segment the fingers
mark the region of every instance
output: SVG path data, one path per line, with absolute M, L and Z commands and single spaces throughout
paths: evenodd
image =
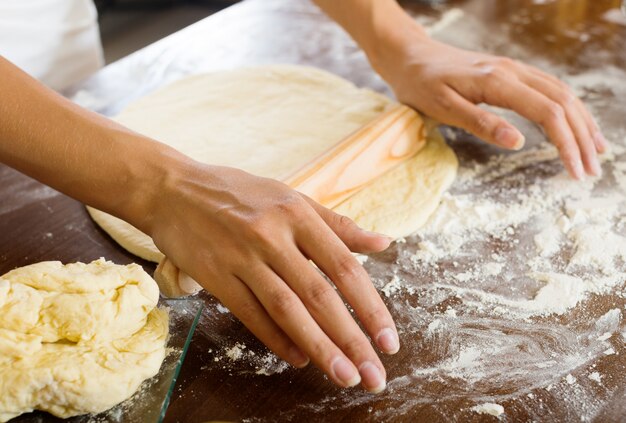
M 211 290 L 222 303 L 262 342 L 271 350 L 288 363 L 297 368 L 305 367 L 309 362 L 309 358 L 285 333 L 272 319 L 251 291 L 239 278 L 233 276 L 219 282 L 219 286 L 215 290 Z
M 384 353 L 395 354 L 399 349 L 398 335 L 392 318 L 378 293 L 374 287 L 366 271 L 350 253 L 349 249 L 350 243 L 344 243 L 346 238 L 350 239 L 349 233 L 365 232 L 369 236 L 381 237 L 364 231 L 350 219 L 324 208 L 313 202 L 315 209 L 332 231 L 316 229 L 312 227 L 303 228 L 301 240 L 298 245 L 303 252 L 318 265 L 323 272 L 334 282 L 346 299 L 352 306 L 373 340 Z M 326 249 L 320 250 L 316 245 L 325 245 Z M 386 247 L 390 238 L 384 237 Z
M 581 180 L 584 176 L 584 171 L 580 148 L 570 125 L 564 108 L 558 103 L 552 100 L 543 94 L 517 79 L 510 80 L 502 73 L 497 73 L 484 80 L 484 100 L 487 104 L 510 109 L 528 119 L 541 125 L 550 139 L 557 148 L 565 167 L 573 178 Z
M 276 263 L 276 271 L 289 285 L 302 301 L 309 313 L 328 337 L 358 369 L 364 388 L 372 392 L 379 392 L 384 389 L 386 382 L 386 373 L 381 362 L 369 341 L 352 317 L 338 294 L 331 284 L 327 282 L 302 254 L 300 251 Z
M 576 106 L 584 120 L 594 141 L 597 151 L 601 153 L 605 152 L 608 147 L 608 143 L 594 118 L 578 97 L 575 97 L 574 101 Z M 564 83 L 552 75 L 547 74 L 531 66 L 525 66 L 526 70 L 531 74 L 538 78 L 540 78 L 552 83 L 557 90 L 564 92 L 570 92 L 570 88 Z
M 461 128 L 475 135 L 485 141 L 498 146 L 509 149 L 519 149 L 523 147 L 525 139 L 521 133 L 512 125 L 498 116 L 483 109 L 467 100 L 453 89 L 449 88 L 440 101 L 444 110 L 445 118 L 436 116 L 435 117 L 447 123 Z
M 344 311 L 338 306 L 341 301 L 320 285 L 321 281 L 312 281 L 306 270 L 314 270 L 308 262 L 304 265 L 292 261 L 289 266 L 296 274 L 296 281 L 290 281 L 298 291 L 298 295 L 268 266 L 260 266 L 250 270 L 249 274 L 240 276 L 242 280 L 247 281 L 249 286 L 271 317 L 290 338 L 310 357 L 314 364 L 327 374 L 337 384 L 344 387 L 356 386 L 361 380 L 358 370 L 351 360 L 324 331 L 328 329 L 334 336 L 336 331 L 350 329 L 346 321 L 352 319 L 343 305 Z M 320 319 L 324 330 L 320 326 L 311 314 L 320 318 L 318 310 L 324 307 L 331 313 L 336 329 L 329 328 L 326 319 Z M 301 253 L 295 252 L 288 255 L 290 261 Z M 310 313 L 303 301 L 312 309 Z M 328 288 L 332 289 L 328 283 L 324 282 Z M 294 274 L 287 277 L 293 278 Z
M 359 319 L 364 325 L 370 335 L 382 352 L 389 354 L 395 354 L 399 349 L 398 335 L 392 318 L 378 293 L 374 287 L 366 271 L 350 253 L 348 249 L 353 242 L 345 242 L 346 239 L 350 240 L 350 233 L 364 233 L 369 237 L 376 237 L 379 241 L 381 237 L 385 242 L 381 246 L 388 246 L 390 238 L 384 237 L 364 231 L 357 226 L 351 219 L 328 210 L 311 201 L 314 208 L 332 231 L 314 229 L 310 227 L 303 230 L 302 239 L 298 244 L 301 250 L 320 267 L 323 272 L 333 281 L 347 300 L 353 307 Z M 326 245 L 325 250 L 320 250 L 316 245 Z
M 343 243 L 329 231 L 312 230 L 314 228 L 301 228 L 302 233 L 298 238 L 298 245 L 305 254 L 318 265 L 323 272 L 335 283 L 339 290 L 353 308 L 359 319 L 372 338 L 383 352 L 393 354 L 399 350 L 399 344 L 395 325 L 391 316 L 365 270 L 351 254 Z M 319 245 L 325 245 L 324 249 L 315 248 Z
M 344 216 L 338 214 L 327 208 L 322 206 L 310 198 L 303 196 L 315 211 L 321 216 L 324 221 L 339 237 L 351 251 L 361 253 L 370 253 L 379 252 L 388 248 L 393 239 L 384 235 L 366 231 L 357 226 L 352 220 Z
M 605 146 L 602 141 L 598 136 L 599 132 L 589 113 L 585 109 L 579 99 L 563 84 L 557 84 L 550 80 L 534 73 L 529 72 L 523 77 L 523 81 L 531 87 L 545 95 L 563 108 L 567 121 L 572 129 L 581 154 L 584 167 L 587 173 L 594 176 L 600 176 L 602 172 L 598 158 L 598 151 L 603 151 Z

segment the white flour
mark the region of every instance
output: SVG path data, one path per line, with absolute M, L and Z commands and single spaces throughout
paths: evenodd
M 598 383 L 599 383 L 603 382 L 601 380 L 602 376 L 596 371 L 597 372 L 593 372 L 588 375 L 588 378 Z
M 472 411 L 474 411 L 480 414 L 486 414 L 494 416 L 499 416 L 504 413 L 504 409 L 501 405 L 494 403 L 485 403 L 472 407 Z
M 274 374 L 281 373 L 289 368 L 289 365 L 267 350 L 257 354 L 243 343 L 237 342 L 230 347 L 224 346 L 216 351 L 212 350 L 207 351 L 212 355 L 214 363 L 219 363 L 223 369 L 243 374 L 253 373 L 259 375 L 270 376 Z
M 571 181 L 561 172 L 543 179 L 536 179 L 525 187 L 484 192 L 477 188 L 482 181 L 496 179 L 512 184 L 520 180 L 523 174 L 512 170 L 527 169 L 533 165 L 556 167 L 556 150 L 548 144 L 505 157 L 497 155 L 484 164 L 461 168 L 456 190 L 461 192 L 447 194 L 437 212 L 420 232 L 419 248 L 408 259 L 417 268 L 439 268 L 438 262 L 456 258 L 459 263 L 476 248 L 496 240 L 514 251 L 496 256 L 505 262 L 468 263 L 455 269 L 446 269 L 443 280 L 434 283 L 437 287 L 451 289 L 468 304 L 479 308 L 486 303 L 507 306 L 507 314 L 523 318 L 565 312 L 587 297 L 590 292 L 601 293 L 626 280 L 626 236 L 624 232 L 624 192 L 619 189 L 599 189 L 599 181 L 588 180 L 584 184 Z M 501 274 L 509 266 L 516 270 L 516 276 L 525 275 L 528 284 L 535 287 L 525 296 L 502 295 L 467 282 L 480 282 Z M 611 173 L 620 186 L 625 185 L 623 172 L 619 171 Z M 524 237 L 531 231 L 533 246 L 532 251 Z M 407 285 L 395 280 L 394 292 Z M 614 159 L 605 163 L 610 175 Z M 520 232 L 515 229 L 520 226 L 525 228 Z

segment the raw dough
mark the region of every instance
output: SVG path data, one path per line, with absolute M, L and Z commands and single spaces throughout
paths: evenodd
M 89 264 L 75 263 L 64 266 L 59 262 L 42 262 L 14 270 L 0 277 L 0 423 L 34 409 L 44 410 L 63 418 L 81 414 L 102 412 L 130 397 L 144 380 L 157 374 L 165 355 L 165 345 L 168 332 L 168 314 L 156 307 L 159 294 L 157 284 L 136 264 L 121 266 L 100 259 Z
M 359 89 L 351 83 L 321 70 L 302 66 L 274 65 L 199 75 L 181 80 L 139 100 L 121 113 L 116 120 L 132 129 L 166 143 L 201 162 L 237 167 L 260 176 L 281 178 L 303 165 L 375 117 L 393 103 L 389 98 L 366 89 Z M 381 232 L 397 238 L 408 235 L 418 229 L 437 206 L 443 193 L 453 181 L 457 167 L 456 156 L 435 130 L 426 148 L 414 158 L 399 166 L 339 206 L 335 210 L 352 218 L 365 229 Z M 123 221 L 100 211 L 87 208 L 95 221 L 127 250 L 145 259 L 157 262 L 163 257 L 150 238 Z

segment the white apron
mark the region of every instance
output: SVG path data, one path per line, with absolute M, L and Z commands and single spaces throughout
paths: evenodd
M 55 90 L 61 90 L 85 78 L 103 65 L 103 55 L 97 23 L 97 12 L 92 0 L 0 0 L 0 54 L 19 67 Z

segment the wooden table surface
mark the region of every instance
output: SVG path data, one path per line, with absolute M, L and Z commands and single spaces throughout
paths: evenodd
M 451 386 L 433 386 L 424 400 L 407 408 L 401 393 L 392 398 L 338 391 L 313 367 L 300 371 L 281 368 L 252 336 L 208 295 L 202 294 L 208 305 L 182 371 L 165 421 L 187 422 L 256 420 L 279 421 L 420 421 L 479 420 L 492 418 L 466 412 L 468 395 L 450 395 Z M 391 94 L 385 83 L 372 72 L 363 54 L 342 31 L 305 0 L 246 0 L 108 66 L 66 94 L 79 103 L 110 117 L 131 101 L 184 75 L 248 65 L 272 63 L 297 63 L 320 67 L 374 90 Z M 556 0 L 551 2 L 524 0 L 471 0 L 442 2 L 430 7 L 427 2 L 411 1 L 402 2 L 420 21 L 430 26 L 453 7 L 463 11 L 460 19 L 434 31 L 434 37 L 465 47 L 505 54 L 543 66 L 547 64 L 570 74 L 596 69 L 622 69 L 626 67 L 626 26 L 607 18 L 606 11 L 619 6 L 619 1 Z M 155 266 L 124 251 L 90 220 L 83 205 L 7 167 L 0 164 L 0 274 L 20 266 L 44 260 L 87 261 L 102 257 L 121 263 L 139 262 L 151 273 Z M 625 348 L 598 365 L 615 376 L 613 384 L 597 394 L 596 409 L 592 415 L 597 421 L 626 420 Z M 543 403 L 521 407 L 512 398 L 505 419 L 511 421 L 551 421 L 580 420 L 580 409 L 545 395 Z M 626 104 L 622 91 L 607 89 L 590 93 L 590 101 L 596 101 L 604 127 L 623 137 L 626 127 L 624 119 Z M 459 131 L 454 145 L 461 162 L 492 152 Z M 402 376 L 412 358 L 410 349 L 393 357 L 383 358 L 391 379 Z M 239 343 L 255 353 L 258 365 L 230 360 L 223 355 Z M 399 243 L 388 252 L 372 259 L 381 273 L 403 247 Z M 597 310 L 624 305 L 623 299 L 610 297 L 597 299 Z M 477 28 L 472 37 L 455 31 L 463 20 L 465 26 L 471 20 Z M 521 120 L 514 121 L 530 132 L 539 133 Z M 269 369 L 270 376 L 255 374 L 259 368 Z M 495 391 L 483 395 L 497 396 Z

